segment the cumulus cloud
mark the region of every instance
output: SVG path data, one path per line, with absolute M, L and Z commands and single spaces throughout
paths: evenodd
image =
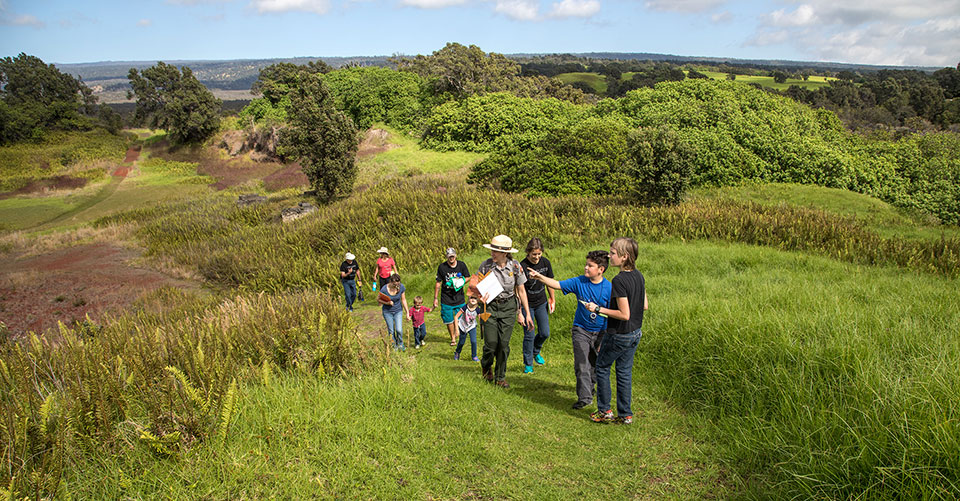
M 550 17 L 558 18 L 581 17 L 585 18 L 590 17 L 596 14 L 600 11 L 600 2 L 597 0 L 561 0 L 563 1 L 553 3 Z
M 939 0 L 935 2 L 909 3 L 902 0 L 803 0 L 794 7 L 775 10 L 760 17 L 757 30 L 745 45 L 764 45 L 791 44 L 810 57 L 817 60 L 889 65 L 930 66 L 954 66 L 960 52 L 960 0 Z
M 723 11 L 718 13 L 711 15 L 711 21 L 715 24 L 723 24 L 731 22 L 733 19 L 733 15 L 728 11 Z
M 804 4 L 789 12 L 785 9 L 781 9 L 773 12 L 768 15 L 768 24 L 779 27 L 794 27 L 811 25 L 818 21 L 814 7 L 808 4 Z
M 252 0 L 250 5 L 257 10 L 259 14 L 272 13 L 278 13 L 295 11 L 302 12 L 310 12 L 318 14 L 324 14 L 328 12 L 330 8 L 330 4 L 328 0 Z
M 401 5 L 409 6 L 427 9 L 436 9 L 465 4 L 465 0 L 402 0 Z
M 695 13 L 708 11 L 720 6 L 725 3 L 725 0 L 647 0 L 644 4 L 645 7 L 652 10 L 668 12 Z
M 528 21 L 537 20 L 539 9 L 538 2 L 526 0 L 497 0 L 494 11 L 503 14 L 510 18 L 517 20 Z

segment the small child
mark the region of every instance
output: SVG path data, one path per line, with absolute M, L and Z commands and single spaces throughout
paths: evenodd
M 414 304 L 409 311 L 409 317 L 413 325 L 415 346 L 418 349 L 425 345 L 425 337 L 426 333 L 425 326 L 425 313 L 433 311 L 431 310 L 433 309 L 423 306 L 423 298 L 420 296 L 416 296 L 414 300 Z
M 478 308 L 479 301 L 475 296 L 471 295 L 464 306 L 455 313 L 454 321 L 459 329 L 459 337 L 454 356 L 454 360 L 459 360 L 461 351 L 465 343 L 467 335 L 470 336 L 472 352 L 472 360 L 476 362 L 480 360 L 477 356 L 477 338 L 476 334 L 477 326 L 477 317 L 480 312 Z

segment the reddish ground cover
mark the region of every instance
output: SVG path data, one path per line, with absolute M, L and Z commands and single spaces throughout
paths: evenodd
M 97 243 L 58 250 L 47 254 L 20 259 L 5 257 L 0 262 L 0 318 L 14 335 L 18 336 L 30 331 L 37 332 L 56 328 L 58 320 L 67 324 L 84 319 L 88 314 L 95 322 L 105 314 L 121 312 L 143 294 L 164 286 L 195 287 L 194 283 L 169 277 L 158 272 L 131 266 L 127 262 L 137 256 L 136 252 L 107 244 Z

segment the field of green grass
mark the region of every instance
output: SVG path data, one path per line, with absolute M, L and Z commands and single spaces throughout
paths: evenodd
M 772 88 L 778 90 L 785 90 L 791 86 L 794 85 L 811 90 L 815 90 L 829 85 L 829 81 L 834 79 L 827 77 L 812 75 L 805 81 L 801 79 L 789 78 L 783 83 L 777 83 L 772 76 L 742 75 L 737 74 L 736 77 L 736 82 L 751 83 L 756 83 L 764 87 Z M 727 74 L 722 72 L 710 71 L 700 71 L 714 80 L 726 80 Z
M 102 327 L 77 327 L 78 342 L 65 342 L 51 370 L 28 370 L 39 358 L 16 350 L 49 350 L 32 341 L 0 357 L 0 404 L 25 416 L 0 428 L 4 450 L 28 467 L 2 479 L 20 493 L 55 490 L 60 497 L 123 498 L 562 498 L 951 499 L 960 496 L 960 376 L 958 228 L 938 226 L 868 197 L 844 191 L 796 185 L 760 185 L 694 190 L 678 208 L 641 208 L 606 198 L 534 198 L 477 190 L 458 179 L 481 155 L 422 151 L 413 139 L 392 132 L 386 142 L 400 146 L 360 160 L 357 193 L 292 224 L 279 224 L 275 212 L 301 198 L 293 192 L 275 193 L 265 205 L 238 209 L 228 195 L 211 193 L 193 163 L 141 159 L 138 171 L 98 204 L 96 225 L 126 226 L 150 259 L 169 259 L 203 277 L 215 292 L 202 298 L 177 297 L 178 314 L 166 317 L 145 308 Z M 496 232 L 508 233 L 519 248 L 532 236 L 542 237 L 558 278 L 580 275 L 586 251 L 607 248 L 612 237 L 627 233 L 641 241 L 637 267 L 646 277 L 650 304 L 634 369 L 634 425 L 598 425 L 587 420 L 590 407 L 575 412 L 570 331 L 576 299 L 560 295 L 544 354 L 548 364 L 523 375 L 520 330 L 514 329 L 505 391 L 480 381 L 478 364 L 454 359 L 437 312 L 428 314 L 426 348 L 396 353 L 386 350 L 382 318 L 371 294 L 349 318 L 323 297 L 341 293 L 332 272 L 346 250 L 356 253 L 366 272 L 375 247 L 387 244 L 400 264 L 408 296 L 432 297 L 435 269 L 445 246 L 454 245 L 472 270 L 489 255 L 481 246 Z M 74 387 L 80 373 L 103 383 L 96 392 Z M 236 408 L 227 404 L 232 377 L 237 377 Z M 168 188 L 151 204 L 136 197 Z M 187 375 L 177 379 L 165 366 L 176 367 Z M 128 185 L 130 198 L 115 198 Z
M 565 73 L 557 75 L 556 78 L 565 84 L 571 84 L 575 82 L 582 82 L 590 86 L 599 94 L 605 93 L 607 89 L 607 84 L 605 79 L 601 74 L 586 72 L 575 72 L 571 73 Z
M 371 156 L 359 157 L 357 164 L 358 171 L 357 184 L 361 186 L 368 186 L 391 176 L 407 177 L 422 174 L 430 174 L 462 171 L 462 176 L 466 177 L 468 168 L 483 159 L 485 155 L 476 153 L 455 151 L 451 152 L 438 152 L 421 148 L 417 138 L 397 131 L 381 124 L 374 126 L 389 133 L 385 151 Z

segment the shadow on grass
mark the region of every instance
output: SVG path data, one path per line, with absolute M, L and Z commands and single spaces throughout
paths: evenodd
M 575 410 L 570 407 L 576 400 L 575 382 L 572 372 L 569 376 L 570 383 L 558 383 L 534 374 L 512 373 L 508 370 L 506 378 L 511 387 L 505 391 L 528 400 L 533 403 L 562 411 L 572 416 L 582 414 L 584 410 Z M 421 355 L 437 361 L 445 362 L 444 368 L 455 373 L 461 374 L 468 380 L 482 384 L 480 363 L 468 360 L 453 361 L 453 348 L 447 353 L 435 352 Z M 481 350 L 477 356 L 483 355 Z

